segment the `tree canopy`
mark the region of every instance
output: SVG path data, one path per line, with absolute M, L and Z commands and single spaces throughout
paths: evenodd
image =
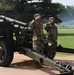
M 66 6 L 66 11 L 60 14 L 60 18 L 64 21 L 66 22 L 72 20 L 74 20 L 74 6 Z
M 29 1 L 33 1 L 31 0 L 0 0 L 0 14 L 2 14 L 9 17 L 17 19 L 21 21 L 28 22 L 33 19 L 33 15 L 36 13 L 40 13 L 41 14 L 43 18 L 47 18 L 47 19 L 51 16 L 55 17 L 56 19 L 57 24 L 59 21 L 61 23 L 62 22 L 61 19 L 58 18 L 59 14 L 63 12 L 64 10 L 65 12 L 65 6 L 61 5 L 63 4 L 55 3 L 51 3 L 51 0 L 41 0 L 41 2 L 27 2 Z

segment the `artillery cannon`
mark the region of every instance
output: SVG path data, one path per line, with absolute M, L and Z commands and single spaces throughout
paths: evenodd
M 31 41 L 32 37 L 32 30 L 28 27 L 27 23 L 21 22 L 14 19 L 8 18 L 10 17 L 6 17 L 2 15 L 0 17 L 1 21 L 0 19 L 0 66 L 9 66 L 9 65 L 12 61 L 13 57 L 13 53 L 16 51 L 18 51 L 18 52 L 30 57 L 35 60 L 43 64 L 53 67 L 53 68 L 58 70 L 62 73 L 58 75 L 74 75 L 74 71 L 73 71 L 71 66 L 67 63 L 61 63 L 57 61 L 52 60 L 46 57 L 45 57 L 42 55 L 36 52 L 32 49 L 32 39 Z

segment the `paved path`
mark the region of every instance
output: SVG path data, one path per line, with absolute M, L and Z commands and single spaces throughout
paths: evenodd
M 8 67 L 0 67 L 0 75 L 55 75 L 60 73 L 49 66 L 44 66 L 43 64 L 43 68 L 39 69 L 37 69 L 33 68 L 33 63 L 32 59 L 28 57 L 21 54 L 21 55 L 17 53 L 15 53 L 13 62 L 12 63 L 10 66 L 11 67 L 6 68 Z M 71 56 L 65 57 L 55 57 L 55 60 L 57 60 L 61 62 L 65 62 L 66 61 L 70 63 L 72 66 L 74 70 L 74 55 Z

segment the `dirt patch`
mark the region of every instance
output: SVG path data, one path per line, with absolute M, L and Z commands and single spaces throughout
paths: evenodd
M 49 66 L 43 65 L 42 64 L 43 68 L 39 69 L 34 68 L 33 65 L 33 60 L 30 58 L 26 56 L 21 54 L 15 53 L 13 61 L 11 65 L 9 65 L 11 66 L 7 68 L 3 67 L 0 67 L 0 75 L 6 75 L 4 74 L 9 75 L 54 75 L 59 74 L 59 71 L 55 70 L 51 67 Z M 74 70 L 74 55 L 70 55 L 72 56 L 62 57 L 60 57 L 56 56 L 54 60 L 61 62 L 66 62 L 70 63 Z

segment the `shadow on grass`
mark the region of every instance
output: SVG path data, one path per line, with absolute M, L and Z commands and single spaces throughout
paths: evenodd
M 57 47 L 57 51 L 60 52 L 70 53 L 74 53 L 74 49 L 69 48 L 65 48 L 60 45 Z
M 74 33 L 58 33 L 58 36 L 74 36 Z

